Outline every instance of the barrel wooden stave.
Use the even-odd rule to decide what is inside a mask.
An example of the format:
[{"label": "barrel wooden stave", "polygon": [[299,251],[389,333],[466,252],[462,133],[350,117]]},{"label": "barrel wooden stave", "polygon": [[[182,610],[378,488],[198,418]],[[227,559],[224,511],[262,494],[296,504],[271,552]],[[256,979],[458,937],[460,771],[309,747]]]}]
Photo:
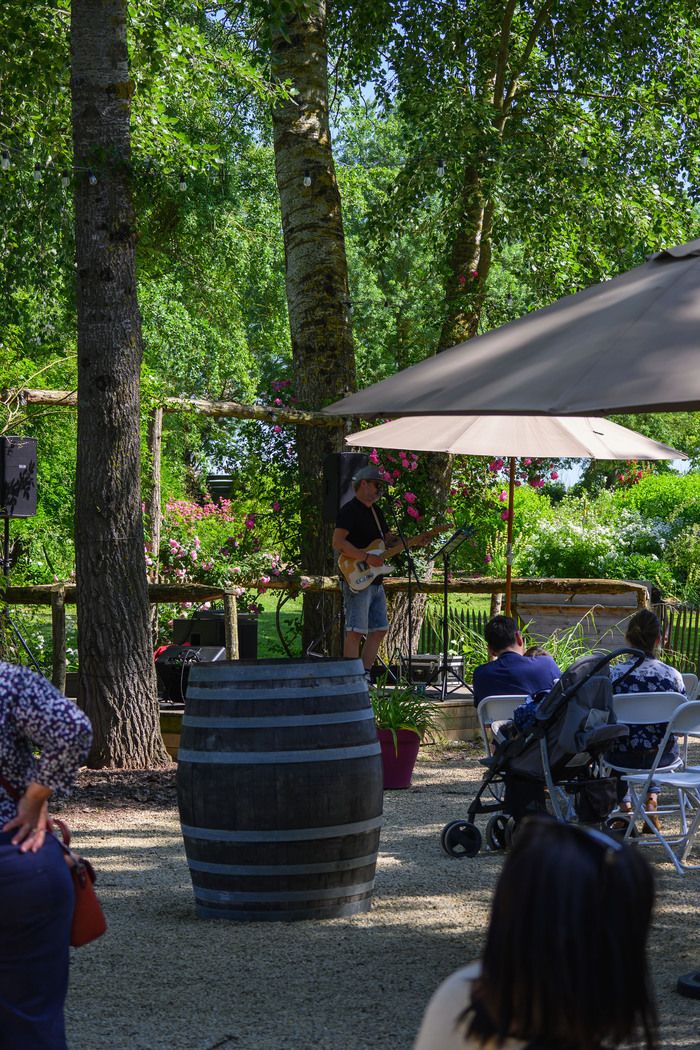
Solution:
[{"label": "barrel wooden stave", "polygon": [[191,681],[183,727],[178,774],[178,796],[186,850],[200,916],[247,920],[284,920],[344,916],[368,910],[371,902],[382,809],[382,773],[376,734],[363,676],[348,660],[333,668],[315,663],[297,668],[285,661],[283,676],[271,684],[262,660],[251,668],[234,667],[241,680],[227,681],[226,664],[202,665]]}]

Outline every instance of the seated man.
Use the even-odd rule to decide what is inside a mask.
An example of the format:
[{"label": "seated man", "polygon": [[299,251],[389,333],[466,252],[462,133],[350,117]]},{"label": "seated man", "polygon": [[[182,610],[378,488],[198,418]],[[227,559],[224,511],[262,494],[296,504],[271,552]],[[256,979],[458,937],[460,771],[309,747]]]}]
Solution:
[{"label": "seated man", "polygon": [[487,696],[523,694],[532,695],[543,690],[549,690],[561,674],[556,662],[548,655],[532,657],[524,655],[525,649],[523,637],[512,618],[502,615],[494,616],[486,625],[484,635],[487,643],[490,661],[475,668],[473,678],[473,695],[475,707]]}]

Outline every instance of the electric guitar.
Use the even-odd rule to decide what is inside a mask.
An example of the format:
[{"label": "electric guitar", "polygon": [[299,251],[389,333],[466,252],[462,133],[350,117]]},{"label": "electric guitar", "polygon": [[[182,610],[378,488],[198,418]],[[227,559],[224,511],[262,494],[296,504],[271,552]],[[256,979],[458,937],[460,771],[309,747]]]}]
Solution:
[{"label": "electric guitar", "polygon": [[[339,569],[351,590],[355,593],[359,593],[371,585],[374,579],[380,575],[390,573],[393,568],[385,562],[378,566],[371,566],[363,559],[356,560],[344,554],[340,554],[338,562]],[[365,556],[370,555],[382,556],[386,559],[390,558],[404,549],[403,543],[399,543],[387,549],[381,539],[377,539],[369,548],[365,549]],[[434,536],[449,529],[450,525],[443,525],[431,529],[417,536],[409,538],[406,542],[407,547],[422,546]]]}]

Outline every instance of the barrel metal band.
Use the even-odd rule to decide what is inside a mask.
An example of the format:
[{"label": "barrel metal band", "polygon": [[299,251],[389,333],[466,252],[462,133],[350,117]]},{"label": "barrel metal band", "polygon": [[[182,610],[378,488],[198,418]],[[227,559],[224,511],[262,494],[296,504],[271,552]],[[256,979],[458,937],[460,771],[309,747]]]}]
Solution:
[{"label": "barrel metal band", "polygon": [[376,756],[381,753],[379,741],[369,744],[349,747],[308,750],[297,750],[266,752],[233,752],[223,751],[209,752],[178,749],[178,763],[189,762],[195,764],[232,764],[251,765],[284,764],[349,760]]},{"label": "barrel metal band", "polygon": [[233,831],[181,825],[183,836],[195,839],[226,842],[280,842],[307,841],[347,836],[369,832],[381,828],[383,821],[382,814],[363,821],[326,827],[259,830],[247,830]]},{"label": "barrel metal band", "polygon": [[375,880],[371,881],[354,885],[324,889],[296,891],[273,891],[252,893],[206,889],[198,886],[194,887],[196,901],[211,902],[238,902],[242,903],[327,900],[353,896],[372,892]]},{"label": "barrel metal band", "polygon": [[376,864],[377,852],[371,854],[349,859],[318,863],[301,864],[257,865],[238,865],[189,860],[188,865],[190,870],[212,874],[238,876],[248,876],[314,874],[348,871]]},{"label": "barrel metal band", "polygon": [[282,679],[292,679],[298,682],[319,680],[323,678],[354,679],[361,682],[363,678],[363,668],[359,660],[351,662],[347,660],[333,660],[326,663],[322,661],[278,662],[273,665],[262,662],[248,665],[233,661],[193,664],[190,677],[199,682],[227,678],[232,683],[248,680],[263,680],[269,682]]},{"label": "barrel metal band", "polygon": [[287,715],[283,716],[272,714],[266,717],[256,718],[232,717],[214,717],[185,715],[182,720],[182,727],[210,729],[256,729],[283,728],[299,726],[309,726],[350,723],[371,720],[374,716],[370,707],[356,711],[337,712],[315,715]]},{"label": "barrel metal band", "polygon": [[202,683],[192,684],[191,676],[188,682],[187,699],[203,701],[217,700],[235,703],[241,700],[252,700],[305,699],[317,694],[323,697],[333,697],[349,695],[365,695],[365,678],[351,682],[326,683],[319,689],[315,684],[299,687],[278,687],[268,682],[267,687],[249,688],[241,688],[235,683],[219,682],[206,685]]}]

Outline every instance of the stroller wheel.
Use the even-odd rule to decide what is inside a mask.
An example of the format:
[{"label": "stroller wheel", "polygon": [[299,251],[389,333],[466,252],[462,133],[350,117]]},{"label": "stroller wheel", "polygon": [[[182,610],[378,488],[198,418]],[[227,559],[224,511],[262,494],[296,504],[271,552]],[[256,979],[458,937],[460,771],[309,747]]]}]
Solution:
[{"label": "stroller wheel", "polygon": [[473,857],[478,854],[482,841],[481,833],[475,825],[463,820],[455,820],[446,825],[443,829],[441,836],[441,845],[444,852],[449,856],[454,858]]},{"label": "stroller wheel", "polygon": [[506,834],[508,826],[508,822],[512,819],[505,814],[495,814],[488,820],[485,831],[485,836],[486,842],[490,850],[495,851],[505,850],[506,846]]},{"label": "stroller wheel", "polygon": [[639,834],[636,827],[633,823],[630,815],[625,814],[605,820],[605,829],[612,837],[621,841],[625,838],[628,825],[632,822],[631,838],[636,838]]},{"label": "stroller wheel", "polygon": [[504,832],[504,844],[506,850],[510,850],[512,847],[514,836],[517,830],[517,822],[513,816],[508,816],[505,823]]},{"label": "stroller wheel", "polygon": [[677,985],[677,989],[678,993],[686,997],[696,999],[700,999],[700,971],[693,971],[678,978]]}]

